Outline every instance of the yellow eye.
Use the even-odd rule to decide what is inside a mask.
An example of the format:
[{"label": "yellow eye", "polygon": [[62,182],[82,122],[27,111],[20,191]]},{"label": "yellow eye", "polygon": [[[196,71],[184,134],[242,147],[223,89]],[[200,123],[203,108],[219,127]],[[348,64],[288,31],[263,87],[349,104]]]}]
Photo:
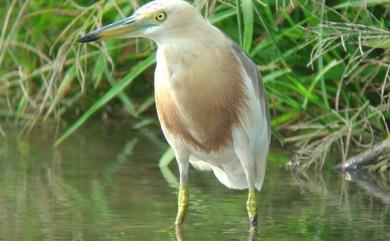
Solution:
[{"label": "yellow eye", "polygon": [[166,13],[164,12],[160,12],[156,14],[155,19],[159,21],[161,21],[165,20],[166,16]]}]

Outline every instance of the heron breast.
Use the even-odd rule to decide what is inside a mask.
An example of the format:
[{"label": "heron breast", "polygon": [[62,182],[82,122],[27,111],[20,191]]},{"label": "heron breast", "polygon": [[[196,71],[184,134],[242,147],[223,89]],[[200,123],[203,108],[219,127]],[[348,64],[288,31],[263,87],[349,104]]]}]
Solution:
[{"label": "heron breast", "polygon": [[[238,61],[234,56],[232,52],[215,53],[214,51],[210,51],[203,54],[196,54],[197,58],[180,61],[184,64],[175,73],[170,72],[165,84],[156,84],[156,105],[160,121],[168,132],[178,138],[182,139],[183,142],[204,152],[216,152],[232,143],[232,127],[240,122],[244,117],[247,110],[247,93],[242,74],[242,68]],[[166,61],[166,73],[170,69],[169,62]]]}]

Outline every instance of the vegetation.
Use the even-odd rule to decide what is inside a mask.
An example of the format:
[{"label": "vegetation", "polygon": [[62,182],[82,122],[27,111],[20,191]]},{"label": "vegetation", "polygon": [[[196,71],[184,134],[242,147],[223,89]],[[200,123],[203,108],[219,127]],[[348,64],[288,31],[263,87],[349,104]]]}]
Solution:
[{"label": "vegetation", "polygon": [[[265,84],[271,108],[273,139],[283,144],[292,145],[298,150],[292,164],[305,168],[321,169],[326,163],[328,153],[333,149],[342,162],[358,151],[387,138],[389,134],[388,126],[390,102],[390,5],[387,0],[354,0],[332,1],[309,0],[282,0],[278,1],[254,0],[219,0],[205,1],[199,0],[194,2],[205,16],[239,43],[257,63]],[[142,128],[157,124],[154,110],[153,85],[154,44],[147,40],[115,40],[84,45],[74,44],[75,40],[86,32],[129,15],[146,1],[126,0],[75,1],[33,0],[7,0],[0,8],[0,117],[4,120],[12,120],[24,125],[24,132],[40,122],[70,123],[57,141],[58,145],[91,118],[101,115],[112,117],[121,114],[135,121],[135,127]],[[387,171],[390,163],[386,156],[370,170]],[[170,159],[169,150],[163,159]],[[0,127],[2,135],[6,134]]]}]

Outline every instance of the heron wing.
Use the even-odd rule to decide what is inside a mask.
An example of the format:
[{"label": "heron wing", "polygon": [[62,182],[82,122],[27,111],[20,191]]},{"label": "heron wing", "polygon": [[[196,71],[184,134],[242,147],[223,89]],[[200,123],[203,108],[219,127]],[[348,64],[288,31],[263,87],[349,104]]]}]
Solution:
[{"label": "heron wing", "polygon": [[244,51],[240,46],[233,41],[231,39],[231,46],[235,55],[240,61],[246,73],[252,81],[252,84],[263,110],[265,111],[266,119],[268,124],[268,128],[270,127],[269,122],[270,122],[270,118],[268,109],[268,103],[263,82],[261,78],[261,76],[258,70],[257,71],[257,66],[253,61]]},{"label": "heron wing", "polygon": [[[231,45],[234,53],[241,63],[242,67],[245,71],[246,75],[243,77],[246,81],[249,93],[248,94],[253,97],[249,100],[251,106],[255,106],[259,104],[258,108],[254,107],[249,119],[253,120],[249,126],[248,130],[236,130],[236,134],[245,131],[250,141],[253,145],[250,144],[250,149],[254,154],[254,165],[256,172],[255,171],[254,185],[256,189],[260,190],[263,183],[267,159],[268,151],[271,135],[269,109],[265,89],[256,65],[253,61],[234,41]],[[236,138],[238,138],[243,135],[236,135]],[[244,137],[243,141],[245,141]]]},{"label": "heron wing", "polygon": [[253,87],[255,91],[259,98],[260,98],[265,95],[264,94],[263,84],[259,85],[259,82],[262,82],[261,77],[258,71],[257,72],[257,67],[256,65],[251,59],[242,49],[239,45],[232,41],[232,43],[231,43],[234,53],[236,56],[240,61],[246,72],[252,81]]}]

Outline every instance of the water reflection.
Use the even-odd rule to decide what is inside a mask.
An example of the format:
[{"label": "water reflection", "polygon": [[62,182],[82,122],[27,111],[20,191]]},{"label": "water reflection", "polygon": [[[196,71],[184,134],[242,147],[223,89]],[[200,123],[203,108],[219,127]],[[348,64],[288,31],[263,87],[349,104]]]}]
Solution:
[{"label": "water reflection", "polygon": [[[166,148],[158,130],[134,133],[124,127],[105,129],[99,123],[87,127],[57,149],[52,149],[51,133],[39,129],[27,139],[19,139],[8,132],[8,138],[0,140],[0,240],[30,241],[39,240],[148,240],[213,241],[256,240],[256,235],[249,235],[245,206],[246,192],[227,189],[218,183],[212,173],[190,171],[191,204],[183,230],[165,230],[174,223],[177,202],[178,170],[174,164],[160,170],[157,161]],[[259,230],[257,240],[390,240],[388,232],[390,227],[389,192],[385,182],[373,182],[370,176],[357,179],[352,175],[348,176],[351,181],[345,181],[332,173],[314,176],[303,173],[289,173],[270,162],[263,190],[259,196]],[[280,150],[274,150],[272,157],[274,163],[278,161]]]},{"label": "water reflection", "polygon": [[[183,225],[179,226],[176,226],[175,229],[176,240],[179,241],[186,241],[185,234],[185,229]],[[250,241],[257,241],[258,231],[251,231],[253,232],[248,232],[248,238],[245,240]],[[239,240],[243,240],[245,239],[241,239]],[[212,238],[211,240],[213,240]]]},{"label": "water reflection", "polygon": [[342,175],[345,180],[354,182],[363,189],[365,190],[371,195],[377,198],[382,200],[385,204],[390,204],[390,186],[387,185],[387,178],[384,176],[379,176],[377,175],[375,176],[370,173],[366,171],[350,171],[352,172],[347,172],[343,174]]}]

